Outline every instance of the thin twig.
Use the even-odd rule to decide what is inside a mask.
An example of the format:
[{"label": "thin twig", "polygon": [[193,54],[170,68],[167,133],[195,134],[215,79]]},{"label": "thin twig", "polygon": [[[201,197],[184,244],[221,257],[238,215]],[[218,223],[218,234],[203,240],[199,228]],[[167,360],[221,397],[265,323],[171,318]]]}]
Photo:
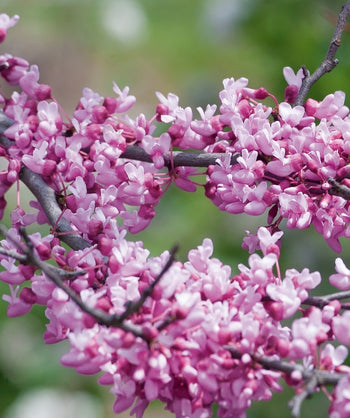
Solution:
[{"label": "thin twig", "polygon": [[139,300],[127,303],[125,312],[122,315],[108,314],[101,310],[89,306],[85,304],[77,293],[63,282],[69,276],[75,275],[76,276],[86,274],[86,271],[69,272],[42,261],[35,253],[33,243],[22,226],[19,230],[25,245],[13,238],[4,227],[0,225],[0,232],[15,245],[22,254],[14,253],[5,250],[1,252],[20,261],[24,264],[29,264],[34,266],[41,270],[54,284],[65,292],[79,307],[82,311],[90,315],[100,324],[110,327],[116,327],[122,329],[127,332],[130,332],[136,336],[146,339],[141,327],[125,321],[126,319],[134,313],[138,312],[144,303],[147,297],[151,295],[156,285],[171,266],[174,261],[178,246],[174,246],[170,251],[170,255],[166,263],[156,278],[143,292]]},{"label": "thin twig", "polygon": [[288,404],[288,405],[291,410],[291,414],[292,418],[297,418],[299,417],[301,412],[301,408],[303,401],[312,395],[317,387],[319,386],[319,383],[316,375],[313,375],[306,383],[304,388],[300,393],[296,394]]},{"label": "thin twig", "polygon": [[339,14],[335,30],[326,55],[320,66],[316,69],[314,73],[310,75],[306,74],[304,78],[296,100],[294,105],[301,105],[305,102],[307,94],[314,83],[321,77],[328,72],[332,71],[337,65],[339,61],[335,59],[335,55],[340,45],[342,36],[346,22],[350,13],[350,0],[343,5],[341,10]]},{"label": "thin twig", "polygon": [[[330,372],[324,370],[305,368],[300,364],[292,364],[286,361],[273,359],[266,356],[258,356],[250,353],[253,362],[265,368],[265,369],[279,371],[287,375],[290,375],[296,371],[300,373],[305,384],[303,391],[295,396],[291,401],[289,405],[292,409],[292,417],[299,417],[301,405],[302,401],[312,394],[317,387],[328,385],[337,385],[340,379],[348,375],[344,373]],[[234,346],[227,345],[223,347],[228,350],[233,358],[240,359],[242,358],[242,353]]]},{"label": "thin twig", "polygon": [[143,292],[139,300],[134,302],[135,301],[130,301],[127,303],[126,310],[119,318],[119,321],[123,321],[125,319],[129,317],[134,313],[138,312],[144,303],[147,298],[151,295],[155,287],[163,276],[167,271],[173,263],[175,259],[175,255],[178,250],[179,246],[178,245],[174,245],[169,252],[170,254],[167,263],[163,267],[161,271],[156,278]]}]

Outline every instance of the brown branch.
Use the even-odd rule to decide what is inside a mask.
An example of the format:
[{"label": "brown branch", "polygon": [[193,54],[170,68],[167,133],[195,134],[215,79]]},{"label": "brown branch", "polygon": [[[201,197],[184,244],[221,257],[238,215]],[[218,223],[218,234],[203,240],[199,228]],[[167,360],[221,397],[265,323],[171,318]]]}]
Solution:
[{"label": "brown branch", "polygon": [[[20,180],[24,183],[37,199],[48,219],[52,227],[55,227],[55,231],[61,240],[75,250],[83,249],[92,246],[89,242],[83,239],[77,232],[73,230],[69,222],[62,215],[62,211],[57,202],[55,192],[42,178],[39,174],[35,173],[23,165],[19,174]],[[216,164],[217,159],[221,158],[225,155],[221,153],[188,153],[176,151],[172,153],[167,153],[164,157],[165,165],[169,170],[174,167],[182,166],[205,167]],[[140,146],[129,146],[125,152],[120,157],[146,162],[153,163],[151,158]],[[12,125],[13,121],[0,110],[0,145],[7,149],[13,145],[13,142],[3,135],[7,128]],[[234,154],[231,158],[231,164],[236,164],[239,154]]]},{"label": "brown branch", "polygon": [[[328,385],[337,385],[340,379],[348,375],[344,373],[329,372],[324,370],[304,368],[301,364],[292,364],[285,361],[272,359],[266,356],[257,356],[251,353],[250,355],[253,361],[266,369],[270,370],[279,371],[289,376],[296,371],[300,373],[305,384],[303,391],[295,396],[290,402],[289,405],[292,410],[292,417],[299,417],[301,405],[302,401],[312,394],[317,387]],[[241,359],[243,354],[234,346],[227,345],[223,347],[228,350],[233,358]]]},{"label": "brown branch", "polygon": [[51,187],[49,187],[39,174],[33,172],[25,166],[23,166],[20,171],[19,176],[20,180],[24,183],[37,199],[40,204],[50,223],[55,229],[57,236],[74,250],[78,250],[91,247],[90,243],[82,238],[79,234],[72,229],[69,222],[62,215],[62,211],[57,202],[55,192]]},{"label": "brown branch", "polygon": [[178,250],[179,246],[177,244],[171,248],[169,257],[167,262],[164,266],[161,271],[156,278],[143,292],[139,300],[134,302],[135,301],[130,301],[127,303],[126,310],[121,316],[120,314],[118,321],[122,321],[130,316],[134,313],[138,312],[144,303],[147,298],[151,295],[155,287],[163,276],[173,263],[175,259],[175,255]]},{"label": "brown branch", "polygon": [[[322,308],[327,305],[332,301],[335,300],[340,300],[350,298],[350,291],[348,290],[344,291],[326,295],[320,296],[313,296],[309,297],[302,302],[302,304],[304,304],[314,306],[321,308]],[[350,305],[348,304],[341,304],[341,308],[346,310],[350,310]]]},{"label": "brown branch", "polygon": [[343,33],[346,22],[350,13],[350,0],[343,5],[341,10],[339,14],[335,30],[326,55],[320,66],[316,69],[314,73],[310,75],[306,70],[304,70],[305,76],[304,78],[296,100],[294,105],[301,105],[305,102],[307,94],[314,83],[325,74],[333,70],[337,65],[339,61],[335,59],[335,55],[340,45],[341,41],[341,37]]},{"label": "brown branch", "polygon": [[131,315],[139,311],[145,301],[152,293],[156,285],[171,266],[174,261],[178,246],[174,246],[170,251],[169,258],[156,278],[143,292],[139,300],[127,303],[125,312],[120,315],[112,314],[108,314],[101,310],[89,306],[84,303],[78,294],[64,283],[65,279],[87,274],[84,270],[73,272],[69,272],[47,263],[43,261],[36,255],[34,246],[24,228],[22,226],[19,230],[25,245],[23,245],[13,238],[3,226],[0,226],[0,232],[16,246],[20,253],[15,253],[12,251],[0,250],[1,254],[14,258],[25,264],[29,264],[34,266],[41,270],[46,276],[50,280],[58,287],[64,291],[77,305],[81,310],[94,318],[98,323],[106,326],[119,328],[136,336],[148,340],[140,327],[126,321]]},{"label": "brown branch", "polygon": [[327,181],[332,186],[329,190],[329,194],[338,196],[342,197],[346,200],[350,200],[350,190],[347,186],[340,183],[331,177],[329,177]]},{"label": "brown branch", "polygon": [[[165,166],[170,169],[173,167],[185,166],[194,167],[206,167],[217,164],[217,160],[221,158],[226,154],[222,153],[195,153],[187,152],[175,151],[172,153],[166,153],[164,156]],[[136,145],[132,146],[129,146],[123,154],[121,154],[121,157],[139,161],[152,163],[152,160],[149,154],[140,147]],[[237,153],[232,155],[231,160],[231,164],[233,165],[237,163],[237,158],[241,154]]]}]

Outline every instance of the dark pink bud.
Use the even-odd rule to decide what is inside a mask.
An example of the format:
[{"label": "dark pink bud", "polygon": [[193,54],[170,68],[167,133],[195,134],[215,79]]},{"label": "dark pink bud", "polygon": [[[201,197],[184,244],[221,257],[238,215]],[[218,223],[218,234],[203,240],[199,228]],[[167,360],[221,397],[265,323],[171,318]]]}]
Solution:
[{"label": "dark pink bud", "polygon": [[226,145],[225,145],[220,142],[217,144],[215,144],[213,151],[213,153],[224,153],[226,150]]},{"label": "dark pink bud", "polygon": [[269,92],[263,87],[260,87],[260,88],[256,90],[254,95],[256,99],[261,100],[262,100],[269,96]]},{"label": "dark pink bud", "polygon": [[50,244],[46,242],[41,242],[35,246],[37,252],[42,260],[46,260],[51,258],[51,251]]},{"label": "dark pink bud", "polygon": [[114,255],[112,255],[109,259],[108,265],[112,273],[114,273],[118,272],[119,268],[120,268],[120,264],[119,263]]},{"label": "dark pink bud", "polygon": [[93,110],[93,114],[94,118],[97,123],[103,123],[107,118],[108,117],[108,113],[107,109],[103,106],[95,106]]},{"label": "dark pink bud", "polygon": [[37,88],[35,92],[36,99],[39,101],[47,100],[51,98],[51,87],[48,85],[44,84],[40,84]]},{"label": "dark pink bud", "polygon": [[107,297],[103,297],[99,299],[96,304],[95,307],[103,311],[108,313],[112,305],[110,301]]},{"label": "dark pink bud", "polygon": [[86,134],[88,138],[94,141],[100,140],[99,139],[102,132],[102,126],[98,124],[92,123],[93,124],[88,125],[86,129]]},{"label": "dark pink bud", "polygon": [[293,104],[295,101],[297,97],[299,90],[299,88],[295,85],[290,85],[286,87],[284,95],[286,103]]},{"label": "dark pink bud", "polygon": [[227,329],[223,328],[221,328],[218,333],[218,340],[220,345],[222,345],[226,344],[231,340],[232,336],[231,332]]},{"label": "dark pink bud", "polygon": [[55,170],[57,165],[55,161],[51,160],[45,160],[44,165],[43,163],[43,167],[42,174],[45,176],[51,176]]},{"label": "dark pink bud", "polygon": [[104,100],[103,105],[107,110],[108,113],[111,114],[115,113],[117,105],[117,99],[114,97],[106,97]]},{"label": "dark pink bud", "polygon": [[272,206],[268,213],[268,224],[272,224],[272,223],[278,212],[278,207],[279,206],[275,205],[273,206]]},{"label": "dark pink bud", "polygon": [[94,218],[90,220],[88,224],[88,231],[90,238],[94,238],[98,235],[103,231],[103,225],[102,221],[95,218]]},{"label": "dark pink bud", "polygon": [[135,336],[130,332],[128,332],[124,335],[123,340],[123,345],[122,343],[123,348],[130,348],[135,342]]},{"label": "dark pink bud", "polygon": [[237,106],[239,112],[243,119],[245,119],[249,117],[251,113],[252,110],[248,100],[244,99],[240,101]]},{"label": "dark pink bud", "polygon": [[161,122],[161,116],[164,115],[168,115],[169,113],[169,109],[166,105],[162,104],[158,104],[156,108],[156,120],[159,122]]},{"label": "dark pink bud", "polygon": [[224,126],[223,125],[220,120],[220,115],[216,115],[212,117],[210,122],[212,127],[213,127],[217,132],[222,130]]},{"label": "dark pink bud", "polygon": [[72,212],[76,212],[76,211],[78,207],[76,199],[77,198],[73,195],[68,195],[67,197],[66,195],[65,201],[67,208],[69,208]]},{"label": "dark pink bud", "polygon": [[158,336],[159,332],[156,328],[148,324],[146,324],[142,326],[142,331],[143,337],[147,339],[148,341],[151,340],[155,339]]},{"label": "dark pink bud", "polygon": [[139,216],[144,219],[152,219],[155,215],[155,211],[152,205],[148,204],[144,204],[146,205],[141,205],[139,210],[138,213]]},{"label": "dark pink bud", "polygon": [[282,339],[278,339],[277,344],[277,349],[281,357],[286,357],[289,355],[290,347],[290,342],[287,340]]},{"label": "dark pink bud", "polygon": [[282,321],[284,312],[283,308],[283,304],[279,302],[265,302],[264,305],[265,310],[267,311],[272,318],[278,321]]},{"label": "dark pink bud", "polygon": [[309,170],[316,173],[318,171],[318,167],[317,163],[313,160],[309,159],[307,162],[307,166]]},{"label": "dark pink bud", "polygon": [[320,330],[317,335],[316,337],[317,343],[317,344],[321,344],[326,341],[328,340],[328,336],[327,333],[321,330]]},{"label": "dark pink bud", "polygon": [[205,196],[210,199],[214,199],[215,197],[216,192],[217,188],[215,184],[216,183],[211,182],[209,182],[204,185],[205,190]]},{"label": "dark pink bud", "polygon": [[172,315],[176,317],[178,320],[186,318],[188,314],[189,309],[180,306],[176,303],[175,303],[172,308]]},{"label": "dark pink bud", "polygon": [[39,124],[39,121],[36,115],[30,115],[26,120],[26,121],[29,125],[30,130],[33,132],[35,132],[36,131]]},{"label": "dark pink bud", "polygon": [[95,318],[94,318],[90,315],[84,312],[83,315],[83,319],[82,317],[83,323],[85,328],[89,329],[93,327],[96,323],[97,322]]},{"label": "dark pink bud", "polygon": [[7,35],[7,31],[5,29],[1,28],[0,29],[0,43],[4,42],[5,39]]},{"label": "dark pink bud", "polygon": [[24,276],[26,280],[28,280],[32,278],[36,269],[34,266],[27,265],[21,264],[19,266],[19,270],[20,270],[22,275]]},{"label": "dark pink bud", "polygon": [[305,111],[308,116],[313,116],[315,113],[317,109],[319,104],[316,100],[310,98],[306,100],[304,107],[305,107]]},{"label": "dark pink bud", "polygon": [[299,154],[295,154],[291,155],[291,163],[294,170],[297,171],[301,169],[304,164],[302,158],[303,157]]},{"label": "dark pink bud", "polygon": [[37,297],[30,287],[24,287],[21,291],[19,298],[24,302],[32,305],[36,303]]},{"label": "dark pink bud", "polygon": [[97,246],[100,251],[102,255],[107,256],[109,255],[113,247],[113,240],[107,237],[103,236],[99,239],[98,245]]}]

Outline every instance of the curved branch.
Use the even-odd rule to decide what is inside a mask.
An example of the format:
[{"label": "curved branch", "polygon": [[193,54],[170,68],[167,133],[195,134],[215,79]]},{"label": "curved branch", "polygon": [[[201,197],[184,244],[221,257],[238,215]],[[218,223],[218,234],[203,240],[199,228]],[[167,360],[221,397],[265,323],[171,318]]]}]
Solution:
[{"label": "curved branch", "polygon": [[[164,156],[165,166],[170,169],[173,167],[185,166],[196,167],[206,167],[217,164],[217,160],[223,157],[226,154],[220,153],[195,153],[187,152],[175,151],[171,153],[166,153]],[[139,161],[152,163],[152,160],[149,154],[140,147],[136,145],[128,146],[125,152],[121,156],[122,158],[126,158]],[[237,153],[232,155],[231,160],[231,165],[236,164],[239,153]]]},{"label": "curved branch", "polygon": [[13,238],[4,227],[0,226],[0,233],[2,234],[16,246],[21,253],[17,253],[10,250],[1,249],[0,253],[20,261],[21,263],[33,265],[42,271],[48,279],[52,281],[56,286],[63,290],[80,309],[95,319],[98,323],[106,326],[119,328],[145,340],[147,339],[142,330],[142,327],[126,321],[131,315],[138,312],[142,307],[148,297],[151,296],[154,289],[164,275],[172,265],[175,260],[175,255],[179,246],[174,246],[169,253],[169,258],[153,282],[143,290],[139,300],[126,303],[124,313],[120,315],[114,314],[109,314],[99,309],[90,306],[83,302],[79,294],[70,287],[65,284],[64,280],[68,278],[73,278],[87,273],[83,270],[68,272],[43,261],[35,254],[33,244],[23,227],[20,227],[19,231],[24,241],[25,246]]},{"label": "curved branch", "polygon": [[79,234],[72,229],[69,222],[62,215],[62,211],[57,202],[55,192],[52,188],[48,186],[39,174],[33,172],[25,166],[23,166],[20,171],[19,176],[20,179],[34,195],[38,201],[52,226],[55,226],[55,231],[58,235],[60,239],[68,245],[74,250],[78,250],[91,247],[90,243],[82,238]]},{"label": "curved branch", "polygon": [[326,55],[324,59],[320,65],[313,74],[310,75],[307,71],[304,79],[297,98],[294,105],[302,105],[305,101],[307,95],[310,89],[315,82],[325,74],[333,70],[337,65],[339,61],[335,59],[335,55],[340,45],[341,41],[341,37],[346,23],[350,13],[350,1],[348,1],[343,5],[339,14],[338,19],[334,33]]},{"label": "curved branch", "polygon": [[[71,228],[70,224],[62,215],[62,211],[57,202],[55,193],[53,189],[47,185],[40,175],[35,173],[23,165],[19,174],[20,179],[34,195],[38,201],[46,215],[51,225],[59,235],[61,240],[75,250],[83,249],[91,246],[91,244],[85,240],[75,231]],[[169,170],[174,167],[183,166],[202,167],[206,167],[217,164],[217,160],[221,158],[225,154],[219,153],[188,153],[177,151],[164,155],[165,165]],[[141,147],[133,145],[128,147],[121,157],[139,161],[152,163],[151,157]],[[11,126],[13,121],[0,110],[0,143],[4,148],[8,148],[14,143],[3,135],[7,128]],[[236,164],[239,154],[234,154],[231,158],[231,164]]]},{"label": "curved branch", "polygon": [[[250,354],[253,361],[266,369],[271,370],[279,371],[287,375],[290,375],[297,370],[301,374],[302,378],[305,383],[304,389],[290,401],[289,406],[292,410],[292,417],[299,417],[301,405],[304,399],[311,395],[315,390],[318,387],[326,385],[332,385],[334,386],[338,384],[339,380],[348,375],[344,373],[331,372],[324,370],[306,368],[299,364],[293,364],[286,361],[272,359],[266,356],[257,356]],[[228,350],[233,358],[241,359],[243,354],[233,346],[227,345],[223,347]]]}]

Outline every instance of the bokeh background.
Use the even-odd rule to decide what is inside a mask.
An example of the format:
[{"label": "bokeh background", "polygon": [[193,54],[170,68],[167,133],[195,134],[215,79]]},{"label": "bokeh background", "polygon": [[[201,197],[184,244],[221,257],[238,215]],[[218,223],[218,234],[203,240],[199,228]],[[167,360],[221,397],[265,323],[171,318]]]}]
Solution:
[{"label": "bokeh background", "polygon": [[[283,66],[290,66],[296,70],[304,64],[311,71],[315,70],[325,55],[334,29],[334,21],[343,1],[326,0],[15,0],[2,0],[0,12],[21,15],[20,23],[11,30],[5,43],[0,46],[0,53],[6,52],[23,57],[40,68],[42,83],[52,84],[54,96],[69,113],[75,108],[83,88],[87,86],[103,95],[111,95],[113,79],[121,87],[128,85],[138,101],[133,114],[140,112],[151,118],[157,103],[155,91],[178,94],[182,106],[204,107],[217,102],[223,79],[227,77],[248,77],[251,87],[264,86],[282,101],[285,84],[282,74]],[[37,308],[24,318],[6,319],[6,302],[0,300],[0,418],[68,418],[73,417],[96,418],[112,417],[113,395],[108,393],[108,388],[98,387],[95,377],[78,376],[75,371],[61,367],[58,359],[69,347],[64,343],[46,347],[41,337],[45,329],[44,309]],[[187,252],[201,243],[204,237],[210,237],[214,243],[216,256],[232,266],[233,273],[237,272],[237,263],[247,263],[248,254],[240,248],[245,229],[255,232],[257,226],[265,224],[267,217],[253,218],[222,213],[203,197],[203,191],[192,194],[171,188],[158,207],[155,219],[147,230],[129,239],[141,239],[154,256],[176,243],[180,243],[180,258],[185,259]],[[336,255],[313,230],[303,231],[287,231],[283,246],[282,269],[291,268],[319,270],[325,279],[333,270]],[[337,55],[341,63],[333,72],[325,76],[312,88],[310,95],[318,100],[337,90],[349,91],[350,37],[346,32]],[[288,389],[281,394],[275,394],[272,402],[252,405],[247,417],[272,417],[289,416],[287,404],[293,392]],[[328,402],[322,394],[304,402],[302,416],[327,416]],[[161,405],[156,403],[149,408],[146,416],[168,416]],[[350,265],[349,244],[344,242],[343,259]],[[8,288],[0,282],[0,293],[6,293]],[[324,291],[330,291],[325,280]]]}]

